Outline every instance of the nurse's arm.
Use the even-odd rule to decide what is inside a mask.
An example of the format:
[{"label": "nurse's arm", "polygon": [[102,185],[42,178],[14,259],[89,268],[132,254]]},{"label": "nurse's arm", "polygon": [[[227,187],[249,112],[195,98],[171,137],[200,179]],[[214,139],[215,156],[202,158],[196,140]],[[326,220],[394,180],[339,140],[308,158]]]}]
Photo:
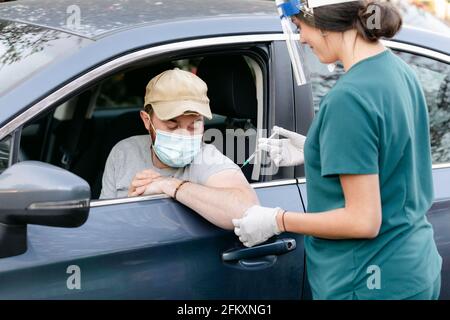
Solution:
[{"label": "nurse's arm", "polygon": [[[312,214],[301,214],[290,212],[286,212],[284,218],[284,223],[286,231],[308,235],[328,239],[340,239],[375,238],[378,234],[381,226],[382,216],[380,191],[378,174],[372,175],[340,175],[340,180],[345,199],[345,207],[343,208]],[[282,214],[278,212],[277,217],[278,226],[283,231]]]},{"label": "nurse's arm", "polygon": [[[212,223],[222,228],[232,230],[234,227],[231,220],[241,218],[247,209],[254,205],[258,205],[259,201],[254,190],[249,184],[245,177],[240,170],[234,169],[229,169],[217,173],[209,177],[204,185],[191,182],[183,184],[178,190],[176,197],[177,200],[198,213]],[[173,196],[176,188],[182,181],[172,178],[167,180],[163,188],[163,192],[170,196]]]}]

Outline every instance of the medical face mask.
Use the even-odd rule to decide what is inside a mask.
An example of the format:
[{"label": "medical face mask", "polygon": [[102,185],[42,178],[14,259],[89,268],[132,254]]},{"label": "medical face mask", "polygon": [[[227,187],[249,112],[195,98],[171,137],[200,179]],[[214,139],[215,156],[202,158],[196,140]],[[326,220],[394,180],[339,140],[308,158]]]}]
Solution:
[{"label": "medical face mask", "polygon": [[186,166],[191,163],[196,155],[200,152],[202,143],[202,135],[184,135],[165,132],[154,128],[153,124],[150,122],[156,134],[156,137],[153,146],[153,148],[160,161],[169,166],[178,168]]}]

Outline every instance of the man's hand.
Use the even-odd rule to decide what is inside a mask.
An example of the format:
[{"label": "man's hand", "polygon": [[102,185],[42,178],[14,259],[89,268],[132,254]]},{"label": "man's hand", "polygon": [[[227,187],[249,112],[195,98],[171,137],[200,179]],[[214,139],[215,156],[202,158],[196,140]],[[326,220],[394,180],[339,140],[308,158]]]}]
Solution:
[{"label": "man's hand", "polygon": [[176,189],[178,185],[183,181],[178,179],[170,177],[161,177],[163,176],[156,178],[151,182],[148,184],[143,194],[145,195],[164,194],[169,195],[167,196],[173,197]]},{"label": "man's hand", "polygon": [[278,208],[268,208],[255,205],[249,208],[245,213],[243,218],[239,219],[233,219],[232,221],[235,228],[234,230],[239,239],[245,246],[250,247],[263,242],[267,240],[274,235],[280,234],[281,232],[276,219],[278,213],[282,209]]},{"label": "man's hand", "polygon": [[148,185],[154,181],[160,178],[161,176],[160,174],[150,169],[148,169],[140,172],[136,174],[131,183],[129,189],[128,193],[128,197],[134,197],[143,195],[146,190]]}]

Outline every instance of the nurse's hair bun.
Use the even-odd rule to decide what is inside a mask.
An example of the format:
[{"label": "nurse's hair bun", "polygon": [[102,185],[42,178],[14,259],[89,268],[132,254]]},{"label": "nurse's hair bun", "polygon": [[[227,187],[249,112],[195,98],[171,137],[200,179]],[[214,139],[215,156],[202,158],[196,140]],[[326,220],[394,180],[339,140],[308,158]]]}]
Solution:
[{"label": "nurse's hair bun", "polygon": [[295,17],[302,20],[307,24],[323,31],[342,32],[353,29],[357,30],[358,34],[368,41],[374,42],[381,38],[392,38],[399,30],[402,24],[402,19],[398,10],[389,2],[377,0],[371,0],[367,1],[352,1],[346,2],[314,8],[314,13],[313,18],[309,18],[309,15],[300,14]]},{"label": "nurse's hair bun", "polygon": [[368,41],[374,42],[382,38],[392,38],[400,30],[402,23],[402,18],[397,8],[389,2],[369,1],[359,9],[357,18],[355,22],[355,26],[359,34]]}]

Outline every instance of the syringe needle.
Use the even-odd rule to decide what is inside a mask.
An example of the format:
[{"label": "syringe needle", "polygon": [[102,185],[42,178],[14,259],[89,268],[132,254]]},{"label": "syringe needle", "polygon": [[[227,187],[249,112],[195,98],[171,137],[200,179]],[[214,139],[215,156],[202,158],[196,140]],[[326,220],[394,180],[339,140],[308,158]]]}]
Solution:
[{"label": "syringe needle", "polygon": [[[241,168],[248,164],[256,155],[259,150],[258,146],[256,149],[250,157],[245,161],[244,162],[242,166],[241,167]],[[270,137],[267,139],[272,139],[277,133],[275,132],[273,133],[272,133]]]}]

